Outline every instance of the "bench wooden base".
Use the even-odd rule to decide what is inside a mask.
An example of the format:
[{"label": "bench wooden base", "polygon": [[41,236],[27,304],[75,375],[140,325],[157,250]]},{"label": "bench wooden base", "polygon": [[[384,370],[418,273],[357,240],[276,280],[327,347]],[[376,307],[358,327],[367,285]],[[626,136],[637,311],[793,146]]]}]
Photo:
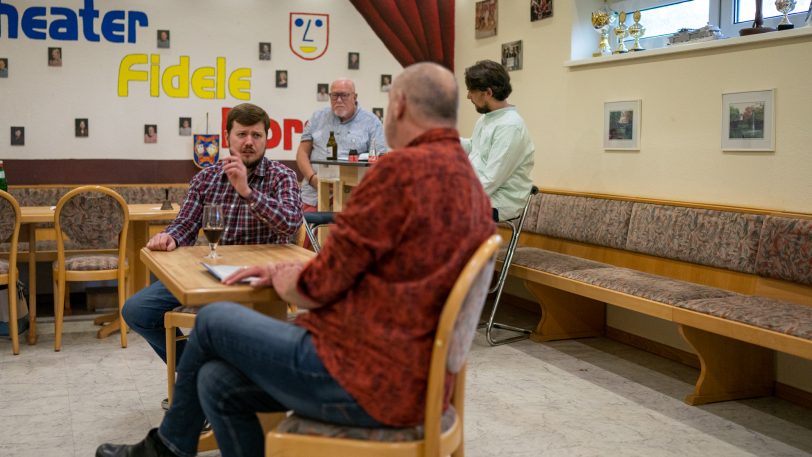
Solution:
[{"label": "bench wooden base", "polygon": [[525,281],[525,286],[537,300],[541,308],[541,319],[530,339],[538,342],[600,336],[604,334],[605,318],[605,303],[541,284]]},{"label": "bench wooden base", "polygon": [[775,375],[775,354],[772,350],[681,324],[678,331],[697,353],[701,364],[700,375],[693,392],[685,398],[685,402],[691,405],[698,405],[716,402],[772,395]]}]

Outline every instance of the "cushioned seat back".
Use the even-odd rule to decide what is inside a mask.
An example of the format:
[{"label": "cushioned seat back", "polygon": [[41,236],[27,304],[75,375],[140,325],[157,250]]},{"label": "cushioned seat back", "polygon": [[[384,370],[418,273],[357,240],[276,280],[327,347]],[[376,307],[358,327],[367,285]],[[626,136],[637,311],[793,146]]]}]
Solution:
[{"label": "cushioned seat back", "polygon": [[119,235],[122,230],[124,222],[124,213],[128,209],[122,207],[114,197],[101,192],[90,191],[76,194],[64,204],[59,215],[61,229],[75,244],[78,249],[102,249],[118,247]]},{"label": "cushioned seat back", "polygon": [[13,235],[18,222],[16,212],[14,205],[10,199],[10,195],[6,194],[4,195],[0,195],[0,243],[9,241]]},{"label": "cushioned seat back", "polygon": [[764,219],[763,215],[642,203],[635,203],[632,212],[626,249],[647,254],[699,264],[723,268],[735,271],[754,273],[760,233]]},{"label": "cushioned seat back", "polygon": [[523,229],[523,231],[603,246],[625,248],[630,216],[633,202],[598,198],[541,193],[532,198]]},{"label": "cushioned seat back", "polygon": [[812,285],[812,220],[767,216],[765,220],[761,235],[756,263],[756,273],[762,276]]}]

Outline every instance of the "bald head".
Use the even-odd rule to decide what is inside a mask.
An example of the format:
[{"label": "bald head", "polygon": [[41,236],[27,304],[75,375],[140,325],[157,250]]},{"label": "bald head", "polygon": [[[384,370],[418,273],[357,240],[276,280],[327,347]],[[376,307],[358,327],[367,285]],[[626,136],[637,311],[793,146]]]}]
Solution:
[{"label": "bald head", "polygon": [[410,65],[395,79],[391,91],[402,92],[413,109],[424,118],[445,127],[456,127],[458,104],[458,89],[456,80],[450,71],[438,64],[427,62]]},{"label": "bald head", "polygon": [[452,73],[440,65],[428,62],[411,65],[395,78],[389,93],[389,107],[386,114],[385,125],[385,132],[388,145],[393,148],[399,148],[407,145],[415,138],[428,130],[436,128],[456,128],[458,101],[458,90],[456,81]]}]

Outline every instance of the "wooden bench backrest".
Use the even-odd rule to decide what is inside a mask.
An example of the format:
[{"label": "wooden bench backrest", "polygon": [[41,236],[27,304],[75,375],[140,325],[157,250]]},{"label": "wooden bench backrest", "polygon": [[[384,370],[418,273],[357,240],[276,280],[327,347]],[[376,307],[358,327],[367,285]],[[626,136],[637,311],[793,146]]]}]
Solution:
[{"label": "wooden bench backrest", "polygon": [[762,295],[812,306],[812,215],[746,208],[647,199],[609,195],[543,190],[532,200],[524,226],[522,245],[529,245],[629,268],[726,289],[745,294]]}]

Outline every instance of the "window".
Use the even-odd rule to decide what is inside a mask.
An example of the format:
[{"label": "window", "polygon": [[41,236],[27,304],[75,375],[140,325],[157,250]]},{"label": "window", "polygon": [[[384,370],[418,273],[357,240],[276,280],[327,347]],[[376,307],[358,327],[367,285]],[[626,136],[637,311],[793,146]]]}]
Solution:
[{"label": "window", "polygon": [[667,46],[667,38],[682,28],[700,28],[711,22],[711,3],[718,4],[718,0],[625,0],[611,2],[612,9],[616,11],[626,11],[629,17],[626,22],[627,26],[632,24],[631,13],[638,9],[642,12],[640,22],[646,29],[645,34],[641,40],[642,47],[649,49]]},{"label": "window", "polygon": [[[755,19],[755,1],[751,0],[735,0],[734,23],[751,22]],[[775,6],[775,2],[771,1],[767,1],[763,3],[762,15],[765,19],[776,17],[780,19],[783,14],[778,11]],[[810,0],[798,0],[795,9],[791,12],[790,17],[795,16],[799,18],[805,19],[805,15],[809,8],[810,4]]]}]

